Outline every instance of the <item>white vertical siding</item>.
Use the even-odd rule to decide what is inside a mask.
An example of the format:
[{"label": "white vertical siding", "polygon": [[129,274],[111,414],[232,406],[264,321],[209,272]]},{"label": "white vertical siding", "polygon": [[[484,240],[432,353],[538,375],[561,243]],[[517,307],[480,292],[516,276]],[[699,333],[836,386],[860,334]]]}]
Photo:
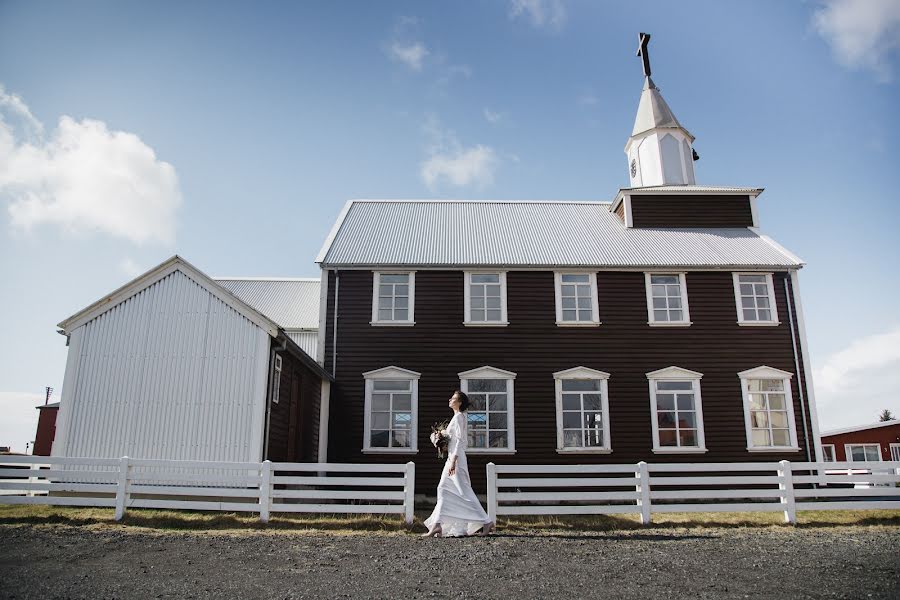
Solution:
[{"label": "white vertical siding", "polygon": [[261,459],[269,335],[256,325],[179,270],[174,272],[72,332],[60,414],[59,439],[53,454],[71,456],[153,458],[228,461],[257,461]]}]

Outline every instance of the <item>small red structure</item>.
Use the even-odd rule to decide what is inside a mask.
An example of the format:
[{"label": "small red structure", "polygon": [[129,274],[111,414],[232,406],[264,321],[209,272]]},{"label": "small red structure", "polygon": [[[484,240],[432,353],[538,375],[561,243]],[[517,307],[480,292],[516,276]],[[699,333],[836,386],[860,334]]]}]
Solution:
[{"label": "small red structure", "polygon": [[40,412],[33,450],[32,454],[40,456],[50,456],[55,435],[56,427],[56,421],[59,409],[60,403],[56,402],[38,406],[36,407]]},{"label": "small red structure", "polygon": [[872,424],[823,432],[821,439],[825,461],[863,461],[867,462],[890,461],[900,461],[900,419]]}]

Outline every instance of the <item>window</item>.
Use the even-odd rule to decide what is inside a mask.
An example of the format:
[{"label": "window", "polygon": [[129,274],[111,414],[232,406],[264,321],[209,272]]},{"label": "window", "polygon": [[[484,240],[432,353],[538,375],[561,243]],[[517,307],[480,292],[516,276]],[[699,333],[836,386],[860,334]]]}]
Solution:
[{"label": "window", "polygon": [[464,324],[474,326],[490,326],[507,325],[506,276],[505,272],[495,273],[468,272],[464,273],[465,281],[465,307]]},{"label": "window", "polygon": [[738,323],[742,325],[778,325],[778,320],[775,302],[773,281],[771,273],[734,273],[733,278],[738,318]]},{"label": "window", "polygon": [[272,381],[272,404],[278,404],[280,399],[280,384],[283,364],[282,357],[276,354],[274,357],[273,376]]},{"label": "window", "polygon": [[700,380],[703,374],[673,366],[646,374],[649,382],[654,453],[677,453],[706,452],[700,387]]},{"label": "window", "polygon": [[798,450],[790,382],[793,374],[769,367],[761,366],[738,374],[741,384],[744,407],[746,433],[749,451],[763,451]]},{"label": "window", "polygon": [[881,450],[879,444],[845,444],[846,461],[857,462],[881,462]]},{"label": "window", "polygon": [[836,462],[835,452],[835,448],[834,444],[823,444],[822,447],[823,454],[823,458],[825,462]]},{"label": "window", "polygon": [[392,366],[365,373],[365,403],[363,451],[371,453],[384,453],[395,452],[408,453],[417,451],[417,402],[419,373]]},{"label": "window", "polygon": [[394,273],[376,272],[373,275],[373,292],[372,325],[414,325],[415,272]]},{"label": "window", "polygon": [[584,325],[591,326],[600,324],[597,295],[596,273],[566,273],[556,272],[555,277],[556,303],[556,315],[557,325],[573,326]]},{"label": "window", "polygon": [[610,375],[604,372],[582,367],[570,369],[554,373],[556,396],[557,428],[557,451],[561,453],[566,452],[584,452],[607,453],[611,451],[610,440],[607,381]]},{"label": "window", "polygon": [[891,461],[900,462],[900,443],[891,443],[890,446],[891,457]]},{"label": "window", "polygon": [[467,452],[473,453],[486,452],[514,452],[513,385],[516,374],[492,367],[487,366],[459,373],[461,385],[460,389],[468,395],[470,403],[467,413],[468,439]]},{"label": "window", "polygon": [[667,274],[645,273],[645,278],[649,324],[657,326],[683,326],[691,324],[689,315],[685,273]]}]

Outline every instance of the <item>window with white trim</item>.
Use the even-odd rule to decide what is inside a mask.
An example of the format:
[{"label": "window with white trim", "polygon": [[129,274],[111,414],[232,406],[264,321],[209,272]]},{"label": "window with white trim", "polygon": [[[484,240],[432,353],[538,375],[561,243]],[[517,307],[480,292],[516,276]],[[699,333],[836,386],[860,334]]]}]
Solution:
[{"label": "window with white trim", "polygon": [[489,273],[485,272],[467,272],[464,274],[465,280],[465,306],[464,325],[507,325],[506,272]]},{"label": "window with white trim", "polygon": [[610,374],[583,367],[578,367],[554,373],[556,396],[557,420],[557,452],[611,452],[610,440],[607,380]]},{"label": "window with white trim", "polygon": [[677,367],[669,367],[646,374],[649,381],[654,452],[659,453],[674,452],[706,452],[700,386],[702,374]]},{"label": "window with white trim", "polygon": [[900,462],[900,443],[890,443],[891,461]]},{"label": "window with white trim", "polygon": [[791,373],[764,366],[739,373],[744,405],[746,434],[748,442],[748,450],[799,450],[798,445],[791,392]]},{"label": "window with white trim", "polygon": [[273,364],[273,376],[272,380],[273,384],[272,395],[272,404],[278,404],[280,400],[280,385],[282,372],[283,358],[275,353]]},{"label": "window with white trim", "polygon": [[650,325],[690,325],[685,273],[645,273],[645,280],[648,310],[648,321]]},{"label": "window with white trim", "polygon": [[461,384],[460,389],[469,396],[470,404],[467,414],[468,445],[467,449],[468,453],[514,451],[513,404],[514,397],[513,386],[516,374],[492,367],[483,367],[459,374]]},{"label": "window with white trim", "polygon": [[419,373],[396,367],[387,367],[363,374],[365,379],[365,403],[363,452],[415,452],[417,448],[417,403]]},{"label": "window with white trim", "polygon": [[845,452],[847,461],[856,462],[880,462],[882,461],[880,444],[845,444]]},{"label": "window with white trim", "polygon": [[557,325],[600,325],[597,292],[596,273],[579,273],[555,272],[556,311]]},{"label": "window with white trim", "polygon": [[835,444],[823,444],[822,447],[823,454],[823,458],[825,462],[836,462],[835,448]]},{"label": "window with white trim", "polygon": [[415,272],[373,272],[373,294],[372,317],[371,325],[414,325]]},{"label": "window with white trim", "polygon": [[733,273],[733,279],[738,319],[738,324],[749,325],[777,325],[778,321],[774,292],[773,278],[771,273]]}]

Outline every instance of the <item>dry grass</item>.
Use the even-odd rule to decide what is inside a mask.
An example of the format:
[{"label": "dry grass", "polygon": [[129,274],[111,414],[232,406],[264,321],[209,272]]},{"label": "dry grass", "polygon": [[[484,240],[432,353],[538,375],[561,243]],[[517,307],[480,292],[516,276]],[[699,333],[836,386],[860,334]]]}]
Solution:
[{"label": "dry grass", "polygon": [[[129,511],[121,522],[113,521],[113,509],[20,505],[0,506],[0,526],[67,526],[100,529],[112,528],[126,531],[242,533],[266,532],[309,533],[327,533],[337,535],[348,535],[372,533],[405,534],[423,527],[419,518],[413,528],[407,527],[400,516],[350,515],[274,515],[267,525],[260,523],[256,514],[134,509]],[[498,529],[504,533],[525,533],[597,531],[616,531],[682,528],[749,528],[786,527],[780,513],[675,513],[654,515],[652,525],[643,528],[636,515],[608,516],[558,516],[512,517],[499,520]],[[806,511],[798,513],[798,527],[809,528],[844,526],[877,526],[900,527],[900,510]]]}]

